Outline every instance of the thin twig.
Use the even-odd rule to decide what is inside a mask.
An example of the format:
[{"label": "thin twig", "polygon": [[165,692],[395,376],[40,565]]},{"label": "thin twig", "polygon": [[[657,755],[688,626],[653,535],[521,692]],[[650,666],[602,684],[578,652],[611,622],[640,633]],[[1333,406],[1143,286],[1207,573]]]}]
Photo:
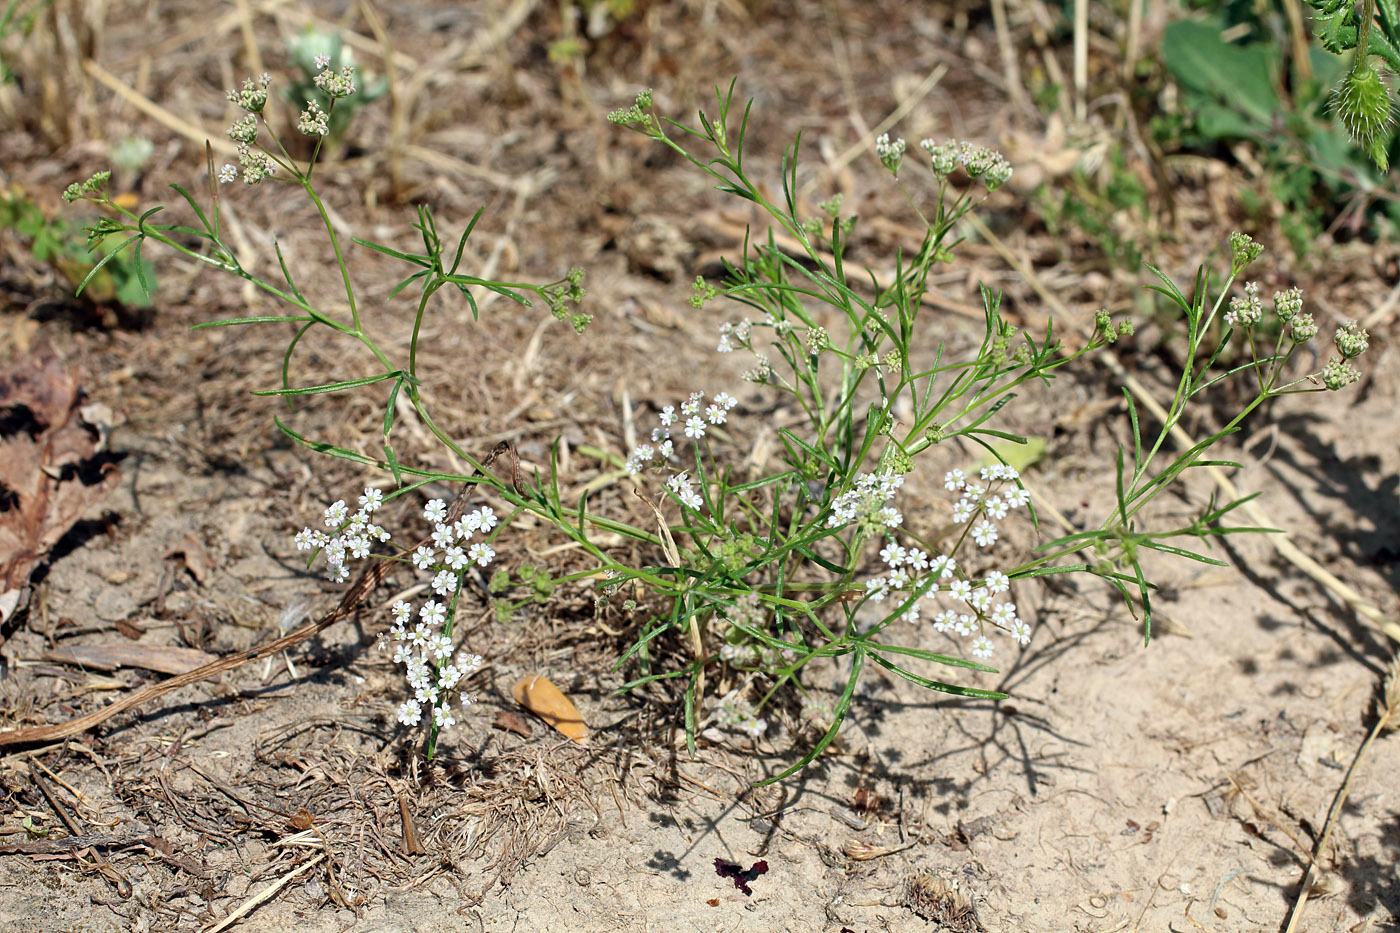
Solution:
[{"label": "thin twig", "polygon": [[1309,860],[1307,869],[1300,885],[1299,893],[1284,933],[1295,933],[1304,909],[1319,873],[1318,863],[1349,794],[1352,782],[1360,764],[1378,735],[1387,728],[1400,714],[1400,654],[1392,662],[1385,686],[1383,710],[1374,726],[1356,753],[1330,808]]}]

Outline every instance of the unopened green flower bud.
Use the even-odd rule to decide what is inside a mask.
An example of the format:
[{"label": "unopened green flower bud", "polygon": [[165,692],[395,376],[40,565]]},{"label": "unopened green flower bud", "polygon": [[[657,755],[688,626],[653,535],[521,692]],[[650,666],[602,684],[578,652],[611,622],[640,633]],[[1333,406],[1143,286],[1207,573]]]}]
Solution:
[{"label": "unopened green flower bud", "polygon": [[257,121],[253,116],[247,115],[234,123],[227,129],[227,135],[235,141],[243,145],[251,144],[257,136]]},{"label": "unopened green flower bud", "polygon": [[62,196],[65,201],[70,203],[80,199],[88,199],[100,201],[106,200],[105,189],[111,175],[111,171],[102,171],[92,175],[84,182],[70,184],[65,190]]},{"label": "unopened green flower bud", "polygon": [[818,206],[829,218],[834,220],[838,217],[843,198],[842,194],[838,193],[830,198],[820,203]]},{"label": "unopened green flower bud", "polygon": [[1312,315],[1304,313],[1298,313],[1290,322],[1290,337],[1296,343],[1304,343],[1315,337],[1319,329]]},{"label": "unopened green flower bud", "polygon": [[1330,390],[1339,390],[1354,383],[1360,379],[1360,373],[1348,362],[1332,358],[1323,369],[1322,378],[1325,387]]},{"label": "unopened green flower bud", "polygon": [[1126,337],[1134,335],[1135,331],[1135,325],[1133,321],[1129,320],[1124,320],[1118,323],[1117,330],[1119,337]]},{"label": "unopened green flower bud", "polygon": [[829,349],[831,344],[829,335],[824,327],[817,326],[808,329],[806,336],[806,347],[810,355],[817,355]]},{"label": "unopened green flower bud", "polygon": [[1338,328],[1335,335],[1335,344],[1342,357],[1348,360],[1356,358],[1366,351],[1368,346],[1369,334],[1355,322],[1349,322],[1343,326]]},{"label": "unopened green flower bud", "polygon": [[1247,235],[1237,231],[1230,234],[1229,241],[1232,256],[1231,265],[1231,274],[1236,275],[1242,271],[1262,253],[1263,247]]},{"label": "unopened green flower bud", "polygon": [[240,91],[229,91],[227,95],[228,100],[250,114],[260,113],[266,105],[270,80],[270,76],[264,72],[255,82],[252,78],[245,79]]},{"label": "unopened green flower bud", "polygon": [[883,466],[891,472],[898,474],[906,474],[912,471],[914,467],[913,460],[904,451],[892,446],[885,456]]}]

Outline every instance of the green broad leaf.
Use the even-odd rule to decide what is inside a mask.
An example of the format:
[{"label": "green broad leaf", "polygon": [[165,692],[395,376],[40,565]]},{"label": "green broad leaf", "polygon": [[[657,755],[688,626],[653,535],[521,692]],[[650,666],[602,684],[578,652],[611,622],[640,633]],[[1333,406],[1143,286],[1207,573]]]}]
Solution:
[{"label": "green broad leaf", "polygon": [[1168,25],[1161,44],[1162,60],[1178,83],[1203,98],[1198,104],[1198,126],[1203,118],[1202,131],[1228,136],[1249,136],[1272,127],[1274,115],[1283,109],[1271,81],[1278,68],[1278,53],[1272,44],[1258,43],[1239,45],[1225,42],[1217,24],[1182,20]]},{"label": "green broad leaf", "polygon": [[978,459],[975,464],[978,469],[991,466],[1000,462],[1010,466],[1022,473],[1045,457],[1047,446],[1047,439],[1039,436],[1031,436],[1026,438],[1023,444],[1006,441],[993,442],[989,441],[984,443],[990,450],[984,452]]}]

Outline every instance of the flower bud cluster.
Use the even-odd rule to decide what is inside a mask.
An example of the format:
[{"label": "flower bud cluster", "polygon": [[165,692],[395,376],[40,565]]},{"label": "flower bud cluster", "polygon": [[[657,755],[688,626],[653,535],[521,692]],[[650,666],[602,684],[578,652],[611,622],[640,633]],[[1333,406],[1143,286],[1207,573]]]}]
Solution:
[{"label": "flower bud cluster", "polygon": [[980,178],[988,192],[994,191],[1010,179],[1013,173],[1012,167],[1000,153],[990,148],[964,141],[952,140],[940,143],[932,139],[925,139],[919,145],[930,154],[932,170],[938,178],[943,179],[960,167],[973,179]]},{"label": "flower bud cluster", "polygon": [[1259,287],[1257,282],[1249,282],[1244,286],[1245,296],[1232,298],[1230,302],[1230,309],[1224,316],[1225,321],[1232,326],[1239,327],[1251,327],[1259,323],[1262,319],[1262,310],[1261,301],[1258,295]]},{"label": "flower bud cluster", "polygon": [[303,134],[309,136],[326,136],[329,132],[328,114],[323,110],[315,100],[307,100],[307,108],[299,115],[298,130]]},{"label": "flower bud cluster", "polygon": [[1255,260],[1263,252],[1263,247],[1246,234],[1237,231],[1231,233],[1229,237],[1229,243],[1231,251],[1231,275],[1237,275]]},{"label": "flower bud cluster", "polygon": [[346,65],[338,72],[326,68],[317,74],[313,79],[316,86],[324,93],[333,100],[346,98],[353,95],[357,91],[354,79],[355,65]]},{"label": "flower bud cluster", "polygon": [[263,73],[256,81],[251,78],[245,79],[240,90],[227,92],[227,99],[238,106],[248,114],[260,114],[266,105],[268,97],[268,90],[271,78],[269,74]]},{"label": "flower bud cluster", "polygon": [[898,138],[892,141],[888,134],[883,134],[875,140],[875,151],[877,156],[888,171],[897,176],[906,148],[905,140]]},{"label": "flower bud cluster", "polygon": [[66,202],[71,203],[80,199],[85,199],[102,201],[107,199],[106,187],[111,175],[111,171],[102,171],[94,174],[82,183],[71,183],[65,190],[62,196]]}]

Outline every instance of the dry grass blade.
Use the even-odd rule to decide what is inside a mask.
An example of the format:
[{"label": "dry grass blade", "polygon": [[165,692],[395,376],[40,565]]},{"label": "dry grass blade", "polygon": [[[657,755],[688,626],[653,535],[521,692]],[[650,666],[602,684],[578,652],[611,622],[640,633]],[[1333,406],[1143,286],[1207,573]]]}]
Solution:
[{"label": "dry grass blade", "polygon": [[1375,724],[1353,758],[1327,816],[1312,852],[1308,867],[1300,884],[1300,890],[1284,933],[1295,933],[1307,902],[1320,880],[1319,860],[1325,851],[1332,831],[1348,797],[1352,782],[1359,766],[1379,734],[1388,729],[1400,726],[1400,653],[1392,661],[1382,692],[1380,713]]},{"label": "dry grass blade", "polygon": [[204,933],[218,933],[226,929],[261,904],[271,898],[297,876],[320,863],[327,857],[321,854],[293,870],[260,892],[222,920],[216,924],[205,928]]}]

